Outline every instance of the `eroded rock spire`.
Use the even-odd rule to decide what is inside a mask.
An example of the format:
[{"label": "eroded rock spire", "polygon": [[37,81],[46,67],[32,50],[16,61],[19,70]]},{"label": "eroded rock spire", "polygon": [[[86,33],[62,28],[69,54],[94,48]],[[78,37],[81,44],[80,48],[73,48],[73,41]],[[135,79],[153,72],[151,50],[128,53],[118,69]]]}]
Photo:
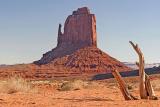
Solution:
[{"label": "eroded rock spire", "polygon": [[63,25],[59,24],[58,32],[57,47],[43,55],[43,56],[39,61],[35,61],[36,64],[44,64],[48,63],[56,58],[71,54],[72,53],[77,50],[85,47],[92,46],[97,47],[97,41],[96,24],[96,19],[95,15],[90,13],[90,10],[86,7],[81,7],[83,8],[79,8],[75,11],[73,11],[72,15],[69,15],[66,20],[64,26],[64,33],[61,32],[61,28],[62,26]]}]

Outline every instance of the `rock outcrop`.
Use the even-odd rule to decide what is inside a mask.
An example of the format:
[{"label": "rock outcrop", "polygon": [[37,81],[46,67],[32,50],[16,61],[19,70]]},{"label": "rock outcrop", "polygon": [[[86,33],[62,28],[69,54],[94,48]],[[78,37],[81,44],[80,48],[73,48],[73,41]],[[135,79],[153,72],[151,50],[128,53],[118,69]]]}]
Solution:
[{"label": "rock outcrop", "polygon": [[84,47],[89,46],[97,46],[97,42],[96,35],[97,37],[96,28],[96,20],[95,15],[90,13],[89,9],[86,7],[82,7],[84,8],[80,8],[76,11],[73,11],[72,15],[69,15],[65,22],[64,29],[64,33],[62,33],[61,29],[62,25],[60,24],[59,23],[58,34],[57,47],[43,55],[43,56],[41,59],[41,60],[33,62],[36,64],[46,64],[55,59],[56,58],[71,54],[72,53],[77,50]]},{"label": "rock outcrop", "polygon": [[[75,11],[73,11],[72,15],[69,15],[65,22],[64,27],[64,32],[61,31],[62,24],[59,24],[58,33],[57,47],[50,51],[44,54],[42,58],[38,61],[35,61],[34,64],[39,65],[40,65],[39,71],[43,71],[43,69],[47,69],[47,71],[52,72],[51,74],[54,72],[58,73],[67,72],[87,73],[88,72],[92,73],[103,72],[110,72],[111,70],[110,66],[114,66],[120,71],[126,71],[131,70],[131,69],[127,67],[122,63],[114,58],[103,52],[99,49],[97,47],[97,42],[96,23],[96,19],[95,15],[90,13],[89,9],[86,6]],[[54,71],[51,70],[54,69]]]},{"label": "rock outcrop", "polygon": [[61,32],[61,24],[59,25],[58,34],[58,47],[62,45],[75,45],[92,46],[97,46],[96,39],[96,19],[94,14],[91,14],[88,8],[84,7],[85,8],[80,8],[76,11],[74,11],[72,15],[68,16],[68,17],[65,22],[64,29],[64,33]]},{"label": "rock outcrop", "polygon": [[48,66],[50,65],[55,66],[59,66],[59,68],[67,68],[66,71],[85,73],[103,72],[109,72],[111,71],[111,67],[109,66],[115,66],[118,71],[127,71],[130,69],[124,65],[124,64],[112,57],[105,53],[99,49],[95,47],[91,46],[93,47],[87,47],[80,49],[76,51],[70,55],[67,55],[63,57],[55,59],[56,60],[50,61],[52,62],[46,65]]}]

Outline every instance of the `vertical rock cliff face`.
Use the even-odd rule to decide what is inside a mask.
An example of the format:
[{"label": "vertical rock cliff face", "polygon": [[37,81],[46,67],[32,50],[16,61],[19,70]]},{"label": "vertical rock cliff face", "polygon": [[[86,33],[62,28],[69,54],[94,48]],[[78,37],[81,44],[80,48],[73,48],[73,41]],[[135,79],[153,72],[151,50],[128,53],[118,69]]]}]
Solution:
[{"label": "vertical rock cliff face", "polygon": [[112,68],[111,66],[113,66],[119,71],[127,71],[132,70],[119,61],[97,48],[97,42],[96,23],[96,19],[95,15],[90,13],[89,9],[87,7],[83,7],[78,9],[68,16],[65,22],[63,31],[62,29],[61,31],[62,26],[63,25],[59,24],[58,33],[57,46],[49,52],[45,53],[41,59],[30,64],[23,64],[1,68],[0,69],[0,77],[8,77],[8,75],[14,75],[12,74],[20,75],[23,77],[35,79],[36,78],[42,79],[42,78],[46,79],[49,78],[70,77],[68,78],[75,77],[80,77],[84,78],[89,77],[96,74],[97,73],[106,73],[111,72]]},{"label": "vertical rock cliff face", "polygon": [[65,45],[72,45],[70,44],[77,46],[77,45],[84,46],[97,46],[96,39],[96,19],[94,14],[90,14],[90,10],[89,12],[88,8],[84,7],[85,8],[80,8],[76,11],[74,11],[72,15],[68,16],[67,20],[65,22],[64,29],[64,33],[61,32],[61,25],[59,25],[58,42],[58,46]]},{"label": "vertical rock cliff face", "polygon": [[43,56],[39,61],[35,61],[34,63],[39,64],[46,64],[55,59],[56,58],[71,54],[72,53],[77,50],[84,47],[91,46],[97,47],[97,42],[96,35],[97,37],[96,28],[96,20],[95,15],[90,13],[89,9],[86,7],[82,7],[84,8],[78,8],[78,10],[74,11],[73,11],[72,15],[69,15],[66,20],[64,26],[64,32],[62,33],[61,29],[62,25],[60,24],[59,23],[58,34],[57,47],[43,55]]},{"label": "vertical rock cliff face", "polygon": [[64,29],[62,33],[61,29],[62,25],[60,23],[59,25],[58,32],[57,47],[50,51],[44,54],[42,58],[38,61],[35,61],[34,63],[42,66],[40,66],[43,72],[43,69],[55,68],[62,69],[58,71],[54,70],[53,72],[74,72],[78,73],[89,72],[110,72],[111,70],[110,66],[115,66],[117,70],[122,71],[127,71],[131,69],[127,67],[122,63],[114,58],[103,52],[99,49],[97,47],[97,42],[96,23],[96,19],[95,15],[90,13],[89,9],[86,6],[75,11],[73,11],[72,15],[69,15],[66,20],[64,25]]}]

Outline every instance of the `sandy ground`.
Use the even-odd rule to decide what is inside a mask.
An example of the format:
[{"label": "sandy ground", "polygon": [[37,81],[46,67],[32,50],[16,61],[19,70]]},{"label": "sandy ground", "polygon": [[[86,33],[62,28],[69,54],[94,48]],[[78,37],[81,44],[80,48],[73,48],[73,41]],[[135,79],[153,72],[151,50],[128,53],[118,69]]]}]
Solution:
[{"label": "sandy ground", "polygon": [[[12,94],[0,93],[0,107],[160,107],[160,100],[141,100],[129,101],[125,101],[114,79],[108,79],[110,80],[96,81],[89,82],[90,85],[86,88],[80,89],[81,90],[65,91],[60,91],[58,90],[59,86],[61,83],[61,81],[37,81],[33,82],[35,88],[38,89],[38,92],[29,92],[31,93],[21,92],[14,93]],[[139,79],[133,78],[128,78],[124,80],[132,87],[130,90],[131,93],[136,96],[139,97],[138,85],[137,80]],[[160,96],[160,89],[159,85],[160,79],[157,78],[152,80],[152,83],[154,87],[156,94],[156,95]]]}]

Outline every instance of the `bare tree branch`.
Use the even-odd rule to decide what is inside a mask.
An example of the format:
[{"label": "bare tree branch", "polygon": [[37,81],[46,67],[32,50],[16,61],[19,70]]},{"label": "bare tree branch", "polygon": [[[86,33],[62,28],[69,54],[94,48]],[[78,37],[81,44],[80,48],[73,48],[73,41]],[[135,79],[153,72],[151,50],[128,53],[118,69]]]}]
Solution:
[{"label": "bare tree branch", "polygon": [[155,95],[153,88],[150,82],[149,76],[145,73],[144,67],[145,63],[143,54],[137,44],[136,45],[131,41],[128,42],[132,45],[132,46],[138,55],[139,57],[139,62],[136,62],[136,64],[139,68],[139,72],[140,82],[140,95],[141,99],[148,99],[148,95],[150,99],[155,99],[153,100],[158,99]]},{"label": "bare tree branch", "polygon": [[118,83],[123,96],[124,96],[125,100],[137,100],[139,99],[135,97],[129,93],[128,88],[128,87],[125,82],[122,78],[118,71],[114,68],[112,66],[112,73],[115,78],[116,79]]}]

